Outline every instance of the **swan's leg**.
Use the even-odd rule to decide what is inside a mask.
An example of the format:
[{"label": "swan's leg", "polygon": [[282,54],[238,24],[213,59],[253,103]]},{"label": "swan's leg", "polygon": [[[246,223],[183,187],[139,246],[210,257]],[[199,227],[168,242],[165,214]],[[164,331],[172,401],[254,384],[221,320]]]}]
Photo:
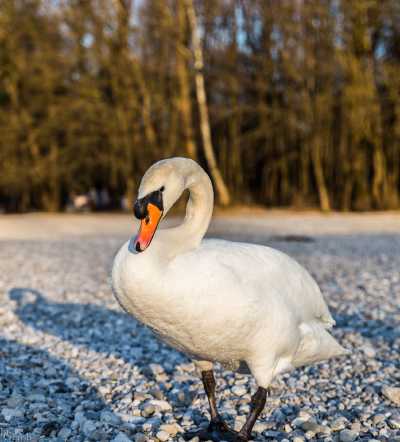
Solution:
[{"label": "swan's leg", "polygon": [[219,414],[217,409],[215,393],[216,384],[213,369],[209,370],[203,371],[201,373],[204,388],[207,395],[210,409],[211,421],[209,427],[209,431],[218,430],[224,430],[229,431],[228,427]]},{"label": "swan's leg", "polygon": [[210,423],[207,429],[193,432],[189,432],[183,435],[186,440],[190,440],[195,437],[197,437],[202,441],[215,441],[217,442],[223,440],[229,442],[234,442],[239,441],[237,432],[231,430],[221,417],[218,412],[216,403],[215,390],[216,385],[213,370],[212,369],[201,370],[201,375],[203,383],[209,402],[211,419]]},{"label": "swan's leg", "polygon": [[267,395],[268,390],[262,387],[259,387],[256,392],[253,396],[251,400],[251,405],[250,403],[251,410],[249,415],[245,423],[242,428],[238,433],[239,439],[246,441],[251,439],[251,432],[257,419],[263,410],[265,406]]}]

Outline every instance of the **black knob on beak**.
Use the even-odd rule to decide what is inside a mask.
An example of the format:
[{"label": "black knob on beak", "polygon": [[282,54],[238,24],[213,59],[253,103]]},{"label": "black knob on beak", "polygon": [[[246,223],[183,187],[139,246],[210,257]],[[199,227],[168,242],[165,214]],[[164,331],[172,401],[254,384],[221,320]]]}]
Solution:
[{"label": "black knob on beak", "polygon": [[162,191],[158,190],[150,193],[142,198],[135,201],[134,208],[134,215],[139,219],[145,219],[148,215],[148,211],[147,207],[149,203],[153,204],[161,210],[159,211],[163,211],[163,200]]},{"label": "black knob on beak", "polygon": [[148,215],[147,203],[148,204],[147,198],[143,198],[137,200],[134,205],[134,213],[135,217],[139,219],[143,219],[147,217]]}]

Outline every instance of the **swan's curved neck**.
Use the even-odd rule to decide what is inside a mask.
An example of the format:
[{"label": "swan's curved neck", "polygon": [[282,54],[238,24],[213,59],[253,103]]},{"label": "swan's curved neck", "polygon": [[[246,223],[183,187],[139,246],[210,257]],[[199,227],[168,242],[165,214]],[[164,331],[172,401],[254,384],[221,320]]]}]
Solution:
[{"label": "swan's curved neck", "polygon": [[165,240],[168,241],[169,252],[169,256],[173,256],[194,249],[199,245],[207,230],[212,216],[214,198],[212,185],[209,177],[202,169],[198,168],[194,173],[188,176],[186,188],[189,190],[189,197],[186,208],[186,214],[182,223],[178,226],[164,230]]}]

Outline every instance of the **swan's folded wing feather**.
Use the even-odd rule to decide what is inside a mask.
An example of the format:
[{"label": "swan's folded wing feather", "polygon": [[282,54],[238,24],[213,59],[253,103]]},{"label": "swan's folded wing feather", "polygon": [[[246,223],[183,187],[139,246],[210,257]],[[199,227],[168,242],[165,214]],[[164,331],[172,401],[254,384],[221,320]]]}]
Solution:
[{"label": "swan's folded wing feather", "polygon": [[203,240],[201,247],[196,251],[197,259],[204,259],[231,275],[230,279],[234,280],[246,291],[248,296],[257,296],[260,302],[269,300],[267,295],[280,296],[287,307],[295,311],[298,316],[300,322],[309,321],[318,321],[327,329],[331,329],[335,323],[319,288],[312,276],[301,265],[284,253],[269,247],[253,244],[233,242],[213,239]]}]

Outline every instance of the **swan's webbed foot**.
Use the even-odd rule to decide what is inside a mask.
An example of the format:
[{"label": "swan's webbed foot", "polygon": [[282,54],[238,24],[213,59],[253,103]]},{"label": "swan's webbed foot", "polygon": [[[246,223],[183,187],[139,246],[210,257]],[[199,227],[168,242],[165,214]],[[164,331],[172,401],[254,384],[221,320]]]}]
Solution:
[{"label": "swan's webbed foot", "polygon": [[184,439],[188,441],[197,436],[201,441],[212,441],[217,442],[221,441],[232,442],[241,442],[249,439],[244,439],[235,431],[229,428],[227,424],[224,421],[220,420],[215,422],[211,422],[207,428],[199,431],[188,432],[183,435]]}]

